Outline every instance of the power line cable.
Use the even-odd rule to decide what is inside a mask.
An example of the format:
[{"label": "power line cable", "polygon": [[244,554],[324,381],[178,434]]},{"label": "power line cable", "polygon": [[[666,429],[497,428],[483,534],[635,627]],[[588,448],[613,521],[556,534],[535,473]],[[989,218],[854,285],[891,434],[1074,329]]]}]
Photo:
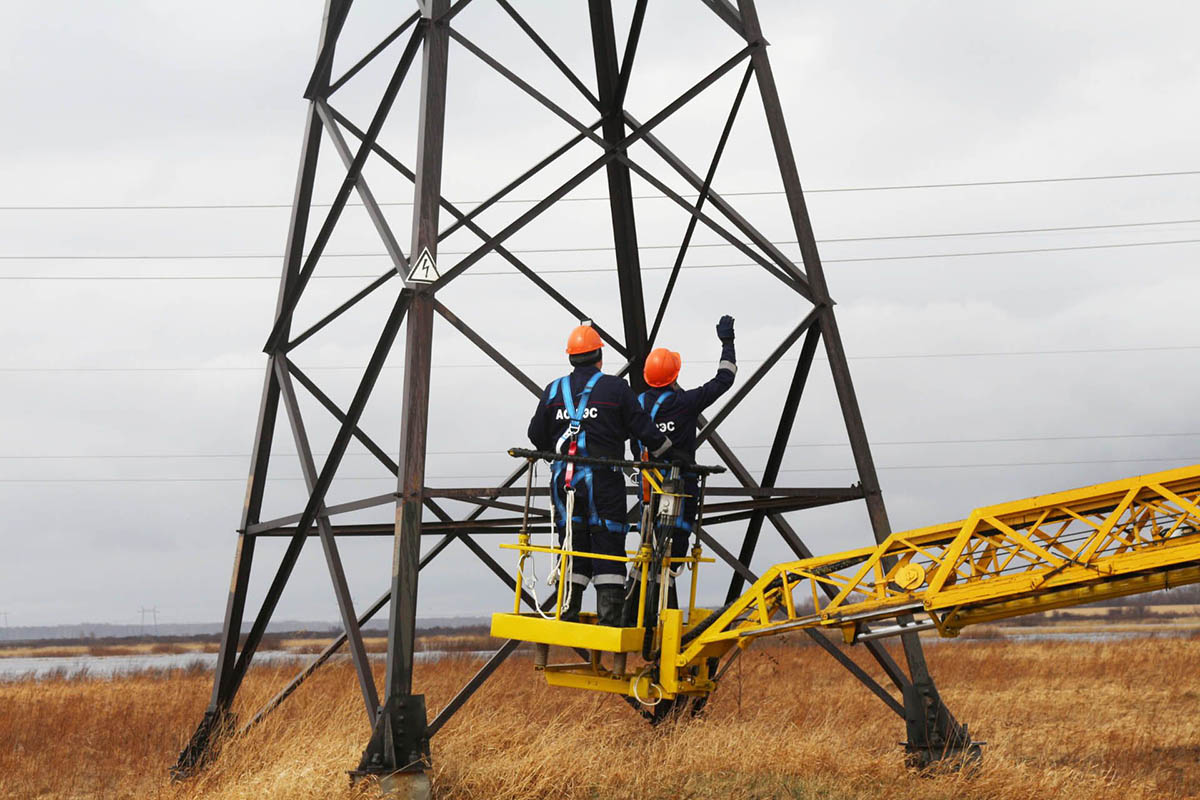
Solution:
[{"label": "power line cable", "polygon": [[[1110,223],[1090,225],[1057,226],[1049,227],[932,233],[920,234],[886,235],[828,238],[817,240],[820,244],[874,241],[883,241],[1003,235],[1032,234],[1097,230],[1120,229],[1178,224],[1195,224],[1200,220],[1168,220],[1128,223]],[[719,243],[715,245],[706,244],[689,247],[733,246],[727,243]],[[795,245],[794,241],[772,242],[777,245]],[[657,247],[669,247],[665,245]]]},{"label": "power line cable", "polygon": [[[1194,244],[1200,243],[1200,239],[1176,240],[1000,250],[822,259],[823,264],[879,262],[1043,253]],[[28,275],[0,276],[0,280],[49,281],[94,281],[117,280],[127,281],[142,280],[168,281],[185,280],[193,281],[216,280],[279,280],[279,275],[183,275],[116,275],[98,276],[82,275],[60,276]],[[545,270],[537,271],[542,277],[572,274],[595,273],[615,273],[616,267],[589,267]],[[690,271],[699,270],[755,267],[761,266],[753,261],[721,264],[686,265],[681,268]],[[500,276],[511,277],[522,274],[514,269],[502,271],[466,271],[464,277]],[[378,274],[313,275],[311,279],[378,279]],[[362,253],[358,254],[337,254],[341,257],[387,257],[386,253]],[[673,270],[673,266],[641,266],[641,272]],[[92,260],[91,256],[69,257],[73,260]],[[197,255],[196,259],[211,259],[211,257]],[[113,260],[126,260],[128,257],[113,257]],[[187,256],[167,258],[193,258]],[[140,261],[144,257],[133,257]]]},{"label": "power line cable", "polygon": [[[1178,457],[1128,458],[1089,460],[1043,461],[1032,461],[965,464],[907,465],[888,465],[876,467],[881,470],[912,470],[978,468],[997,468],[1041,466],[1088,465],[1123,463],[1179,462],[1192,463],[1200,462],[1200,456]],[[837,471],[838,472],[857,472],[857,467],[821,468],[803,468],[781,469],[780,473],[804,473]]]},{"label": "power line cable", "polygon": [[850,263],[926,259],[954,258],[958,257],[1021,254],[1112,249],[1137,247],[1176,245],[1200,243],[1200,239],[1182,239],[1161,241],[1086,245],[985,251],[932,254],[923,254],[865,257],[851,258],[823,259],[823,263]]},{"label": "power line cable", "polygon": [[[1200,223],[1200,219],[1177,219],[1137,222],[970,231],[842,237],[818,239],[817,244],[848,243],[1027,234],[1122,229]],[[107,261],[130,260],[280,260],[282,254],[234,254],[139,254],[117,255],[73,254],[0,255],[0,260],[94,260]],[[611,245],[510,249],[513,254],[535,254],[589,252],[608,252],[614,249]],[[324,253],[323,258],[365,258],[390,257],[388,253],[379,252]],[[690,243],[689,249],[727,248],[735,246],[728,242]],[[639,250],[678,250],[678,244],[639,245]],[[469,255],[472,250],[444,250],[438,256]],[[771,240],[775,246],[799,246],[795,239]]]},{"label": "power line cable", "polygon": [[[1200,457],[1181,457],[1128,458],[1087,460],[1047,461],[1022,461],[1016,462],[903,465],[891,465],[877,466],[877,470],[909,470],[1020,467],[1038,466],[1088,465],[1122,463],[1181,462],[1200,462]],[[231,482],[244,483],[247,478],[243,477],[172,477],[138,478],[20,478],[14,479],[0,478],[0,483],[44,484],[65,483],[214,483]],[[432,475],[426,477],[433,480],[491,480],[505,478],[501,473],[480,475]],[[858,472],[856,467],[814,467],[810,468],[788,468],[779,471],[785,473]],[[393,475],[379,476],[338,476],[344,481],[368,481],[379,480],[396,481]],[[304,481],[302,476],[267,476],[267,481]]]},{"label": "power line cable", "polygon": [[[1171,438],[1200,436],[1200,431],[1192,432],[1069,435],[923,440],[881,441],[870,442],[870,447],[1011,443],[1159,438]],[[86,454],[64,455],[0,455],[1,460],[161,460],[184,459],[242,459],[251,457],[251,453],[177,453],[173,454]],[[453,450],[429,451],[427,455],[446,456],[463,456],[492,455],[504,453],[507,448],[500,446],[492,449],[478,450]],[[787,445],[787,449],[811,448],[850,447],[849,442],[801,442]],[[769,449],[771,444],[741,445],[737,449]],[[374,457],[373,453],[359,452],[347,452],[346,457]],[[295,458],[296,453],[272,453],[273,458]],[[313,457],[324,457],[329,453],[313,453]]]},{"label": "power line cable", "polygon": [[[805,190],[806,194],[868,192],[1046,184],[1188,176],[1200,174],[1200,170],[1177,170],[1173,171],[1018,179],[844,187],[814,188]],[[51,205],[0,205],[0,211],[120,211],[161,210],[206,210],[291,209],[292,203],[216,203],[172,204],[139,203],[135,204]],[[768,191],[741,191],[720,193],[722,197],[779,196],[785,193],[780,190]],[[497,203],[527,204],[539,202],[544,198],[501,198]],[[561,200],[572,202],[609,201],[608,196],[566,197]],[[391,201],[378,204],[382,206],[412,206],[411,201]],[[648,195],[636,195],[633,199],[668,199],[660,194]],[[483,200],[455,201],[456,205],[474,205],[484,202]],[[329,203],[313,203],[311,207],[330,207]],[[359,207],[362,203],[346,203]]]},{"label": "power line cable", "polygon": [[[1020,351],[993,351],[941,353],[880,354],[849,356],[849,361],[898,360],[937,358],[1020,357],[1036,356],[1189,351],[1200,350],[1200,344],[1132,347],[1032,350]],[[0,373],[133,373],[230,371],[261,372],[265,366],[177,366],[157,367],[0,367]],[[328,371],[361,371],[364,367],[356,365],[318,365],[305,367],[305,372]],[[493,368],[497,366],[489,361],[471,364],[435,364],[431,369],[472,369]],[[562,367],[562,362],[527,363],[513,364],[524,369]],[[384,365],[383,370],[402,370],[399,365]],[[762,363],[760,360],[746,360],[739,362],[746,365]],[[695,359],[692,364],[710,364],[715,362]],[[796,359],[785,359],[778,363],[795,363]],[[823,360],[823,356],[817,356],[817,360]]]},{"label": "power line cable", "polygon": [[[134,254],[116,255],[70,254],[0,255],[0,261],[197,261],[242,260],[281,260],[282,254],[231,253],[227,254]],[[819,240],[818,243],[880,241],[887,240],[940,238],[1018,233],[1043,232],[1194,223],[1200,220],[1173,220],[1156,222],[1001,231],[919,234],[896,236],[880,236]],[[1111,243],[1095,245],[1077,245],[1049,248],[935,254],[915,254],[902,256],[884,257],[821,259],[826,263],[844,263],[850,261],[865,261],[888,260],[895,258],[928,258],[1088,249],[1194,243],[1200,239],[1185,239],[1145,242]],[[513,250],[513,254],[609,251],[611,247],[578,247]],[[387,252],[371,252],[324,253],[322,258],[391,258]],[[548,270],[549,274],[568,272],[594,272],[611,271],[613,267],[595,267],[569,270]],[[684,268],[701,268],[754,266],[750,263],[688,265]],[[690,247],[733,247],[731,243],[708,243]],[[639,249],[677,249],[675,245],[651,245]],[[475,251],[446,251],[438,255],[467,255]],[[655,267],[640,267],[644,270],[670,270],[673,266],[664,265]],[[774,245],[795,245],[795,241],[774,241]],[[467,273],[469,274],[510,274],[510,272],[494,273]],[[374,276],[334,276],[339,277],[378,277]],[[278,275],[267,276],[278,279]]]}]

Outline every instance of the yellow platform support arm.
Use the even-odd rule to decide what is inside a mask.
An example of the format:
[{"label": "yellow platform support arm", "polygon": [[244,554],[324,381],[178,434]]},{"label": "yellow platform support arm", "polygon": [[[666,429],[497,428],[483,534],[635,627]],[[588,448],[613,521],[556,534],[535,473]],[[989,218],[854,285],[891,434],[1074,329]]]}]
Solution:
[{"label": "yellow platform support arm", "polygon": [[[810,627],[840,628],[847,642],[929,628],[954,637],[963,626],[1200,581],[1200,465],[1196,465],[977,509],[966,520],[894,534],[877,546],[776,565],[766,572],[745,594],[684,640],[674,663],[681,668],[759,637]],[[912,623],[901,625],[898,618],[912,616]]]}]

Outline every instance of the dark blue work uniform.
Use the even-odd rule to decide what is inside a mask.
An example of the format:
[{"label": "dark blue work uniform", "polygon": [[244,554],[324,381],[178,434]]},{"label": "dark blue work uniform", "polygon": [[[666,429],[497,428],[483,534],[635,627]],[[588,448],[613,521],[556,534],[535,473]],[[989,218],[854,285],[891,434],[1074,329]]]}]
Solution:
[{"label": "dark blue work uniform", "polygon": [[[639,403],[650,415],[657,428],[672,440],[670,455],[673,460],[696,463],[698,417],[734,384],[736,365],[734,342],[722,342],[722,354],[716,375],[698,388],[687,390],[675,390],[669,387],[651,388],[638,396]],[[685,474],[683,513],[672,542],[672,558],[686,556],[688,535],[692,530],[697,514],[698,481],[696,476]],[[634,457],[639,457],[638,442],[633,442]]]},{"label": "dark blue work uniform", "polygon": [[[594,365],[576,367],[571,374],[551,382],[545,389],[528,427],[528,437],[537,450],[566,453],[573,421],[579,424],[576,435],[577,453],[587,456],[622,459],[626,439],[637,438],[655,453],[665,453],[672,441],[655,427],[624,379],[604,374]],[[616,467],[595,467],[576,465],[571,484],[576,493],[572,518],[573,550],[624,556],[628,512],[624,474]],[[623,562],[575,558],[571,578],[574,583],[623,586],[625,575]],[[551,494],[555,509],[555,522],[562,542],[565,531],[565,462],[555,461],[552,470]]]}]

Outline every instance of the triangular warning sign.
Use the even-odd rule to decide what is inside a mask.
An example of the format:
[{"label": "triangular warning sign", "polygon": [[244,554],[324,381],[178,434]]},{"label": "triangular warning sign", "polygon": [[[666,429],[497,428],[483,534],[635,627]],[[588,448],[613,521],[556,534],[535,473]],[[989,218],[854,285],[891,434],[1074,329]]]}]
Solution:
[{"label": "triangular warning sign", "polygon": [[414,260],[405,281],[409,283],[416,282],[433,283],[441,277],[434,259],[426,246],[422,251],[418,259]]}]

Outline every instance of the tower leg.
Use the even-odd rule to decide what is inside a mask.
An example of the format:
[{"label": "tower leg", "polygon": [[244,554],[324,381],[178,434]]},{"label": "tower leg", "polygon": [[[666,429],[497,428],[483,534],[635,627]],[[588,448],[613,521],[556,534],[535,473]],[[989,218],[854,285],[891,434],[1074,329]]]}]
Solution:
[{"label": "tower leg", "polygon": [[[413,694],[413,662],[425,468],[434,303],[434,295],[429,285],[414,284],[407,322],[398,497],[396,515],[385,698],[372,735],[355,774],[376,776],[386,795],[401,798],[429,797],[430,787],[425,771],[430,761],[428,721],[423,695]],[[437,255],[449,29],[436,21],[449,10],[449,0],[431,0],[424,5],[421,25],[425,25],[418,147],[415,178],[411,257],[415,264],[427,250],[436,263]]]},{"label": "tower leg", "polygon": [[[738,0],[746,41],[756,44],[751,58],[803,261],[814,296],[814,302],[823,307],[821,325],[826,353],[841,407],[876,542],[881,544],[892,532],[840,335],[803,192],[781,105],[754,0]],[[909,748],[916,742],[925,757],[937,759],[945,748],[965,740],[969,744],[965,726],[956,722],[940,699],[928,670],[918,636],[914,633],[902,635],[902,644],[908,663],[912,686],[905,690],[906,719],[909,725]],[[920,733],[920,739],[913,740],[914,724]]]},{"label": "tower leg", "polygon": [[[216,740],[233,725],[230,709],[244,673],[235,669],[256,539],[243,533],[249,526],[259,523],[281,392],[271,357],[266,368],[245,503],[242,514],[232,576],[210,703],[199,725],[171,771],[175,778],[185,777],[201,767],[212,756]],[[322,129],[314,102],[309,102],[276,310],[277,317],[301,264],[321,141]],[[329,63],[347,8],[344,0],[326,0],[318,50],[322,57],[314,75],[320,88],[328,86]]]}]

